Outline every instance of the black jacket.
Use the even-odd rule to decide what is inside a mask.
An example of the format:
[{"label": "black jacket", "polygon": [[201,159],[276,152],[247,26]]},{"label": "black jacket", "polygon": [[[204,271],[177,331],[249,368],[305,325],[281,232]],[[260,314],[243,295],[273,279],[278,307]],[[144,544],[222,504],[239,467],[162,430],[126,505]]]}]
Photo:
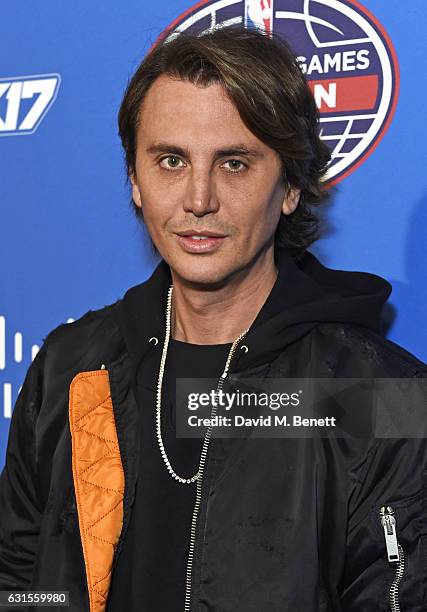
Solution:
[{"label": "black jacket", "polygon": [[[248,436],[242,439],[211,438],[201,485],[187,606],[188,611],[242,612],[314,611],[375,612],[389,609],[390,591],[402,570],[398,591],[401,611],[419,612],[427,609],[427,446],[424,438],[386,439],[332,437],[261,439]],[[97,311],[90,311],[74,323],[61,325],[48,335],[28,372],[13,413],[5,467],[0,480],[0,589],[61,589],[70,591],[70,611],[104,611],[110,584],[130,519],[138,474],[138,411],[132,387],[134,372],[131,358],[133,333],[137,327],[147,329],[137,339],[144,344],[140,367],[147,351],[162,350],[164,306],[171,275],[165,262],[161,262],[149,280],[129,290],[122,299]],[[249,351],[237,351],[227,379],[231,382],[244,378],[425,378],[427,366],[379,334],[381,310],[390,292],[390,284],[373,274],[328,270],[309,252],[297,263],[283,250],[278,254],[279,286],[288,291],[285,307],[249,332],[244,341]],[[389,504],[393,508],[402,552],[399,564],[389,563],[378,509]],[[157,346],[148,340],[154,335],[160,340]],[[180,601],[176,610],[185,610]]]}]

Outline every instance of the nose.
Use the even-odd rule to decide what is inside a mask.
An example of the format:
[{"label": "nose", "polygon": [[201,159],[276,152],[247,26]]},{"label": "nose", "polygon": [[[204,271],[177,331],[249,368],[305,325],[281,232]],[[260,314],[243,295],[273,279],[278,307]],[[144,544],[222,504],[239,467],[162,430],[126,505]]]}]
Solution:
[{"label": "nose", "polygon": [[219,207],[216,192],[214,180],[209,168],[203,169],[197,169],[193,167],[191,172],[189,173],[187,187],[184,200],[184,208],[185,212],[191,212],[196,216],[200,216],[217,211]]}]

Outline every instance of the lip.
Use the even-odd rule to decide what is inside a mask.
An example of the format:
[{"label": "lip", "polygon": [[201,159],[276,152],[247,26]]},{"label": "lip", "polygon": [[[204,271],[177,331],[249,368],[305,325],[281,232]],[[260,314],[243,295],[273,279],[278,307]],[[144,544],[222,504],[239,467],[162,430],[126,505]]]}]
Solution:
[{"label": "lip", "polygon": [[204,231],[200,230],[194,230],[190,228],[190,229],[184,231],[178,232],[177,231],[177,235],[182,236],[195,236],[193,235],[201,236],[205,236],[216,237],[220,238],[225,237],[224,235],[217,232],[215,232],[208,230]]},{"label": "lip", "polygon": [[[185,235],[177,234],[177,240],[181,247],[188,253],[211,253],[217,250],[222,244],[226,238],[226,236],[217,236],[206,233],[205,234],[199,233],[193,233],[190,235]],[[196,235],[210,236],[204,239],[197,239],[190,237]]]}]

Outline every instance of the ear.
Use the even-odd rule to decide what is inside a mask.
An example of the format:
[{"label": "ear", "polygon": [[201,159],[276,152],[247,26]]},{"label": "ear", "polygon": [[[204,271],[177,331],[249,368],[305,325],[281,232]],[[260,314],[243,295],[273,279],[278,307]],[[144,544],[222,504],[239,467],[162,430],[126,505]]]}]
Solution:
[{"label": "ear", "polygon": [[288,215],[294,212],[297,207],[300,200],[301,190],[291,186],[288,189],[282,204],[282,210],[283,214]]},{"label": "ear", "polygon": [[132,198],[134,202],[137,207],[142,208],[141,197],[140,192],[138,187],[135,173],[131,173],[130,175],[130,179],[132,187]]}]

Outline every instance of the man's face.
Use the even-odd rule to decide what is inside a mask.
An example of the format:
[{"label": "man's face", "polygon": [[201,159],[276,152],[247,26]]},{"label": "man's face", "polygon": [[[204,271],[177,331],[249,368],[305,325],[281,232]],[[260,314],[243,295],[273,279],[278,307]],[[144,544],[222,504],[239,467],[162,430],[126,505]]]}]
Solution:
[{"label": "man's face", "polygon": [[[292,189],[288,195],[282,177],[280,156],[246,128],[233,104],[226,95],[221,85],[215,84],[203,88],[162,74],[152,85],[143,104],[137,138],[135,177],[131,176],[133,200],[142,209],[144,220],[153,242],[174,273],[187,282],[207,284],[222,283],[245,268],[250,268],[265,251],[273,248],[274,235],[281,213],[290,214],[298,203],[299,191]],[[188,232],[192,235],[213,232],[216,237],[198,239],[181,235]]]}]

